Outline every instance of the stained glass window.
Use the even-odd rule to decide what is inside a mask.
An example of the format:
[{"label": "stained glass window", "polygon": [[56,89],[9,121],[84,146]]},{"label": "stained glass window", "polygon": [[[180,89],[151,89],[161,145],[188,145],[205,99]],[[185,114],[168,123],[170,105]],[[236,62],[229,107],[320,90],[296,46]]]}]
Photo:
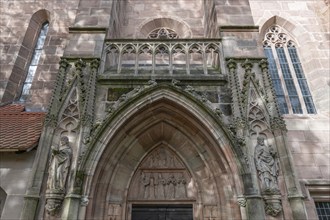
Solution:
[{"label": "stained glass window", "polygon": [[285,32],[285,31],[278,26],[271,26],[265,36],[263,44],[264,44],[264,51],[269,63],[269,70],[277,98],[281,114],[316,114],[316,111],[310,91],[294,43]]}]

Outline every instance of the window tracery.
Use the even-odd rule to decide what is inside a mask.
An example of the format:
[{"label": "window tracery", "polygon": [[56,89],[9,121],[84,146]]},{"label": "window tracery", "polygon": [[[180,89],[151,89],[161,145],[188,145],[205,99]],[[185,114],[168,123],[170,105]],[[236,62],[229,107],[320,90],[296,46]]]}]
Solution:
[{"label": "window tracery", "polygon": [[175,31],[168,28],[161,27],[163,28],[158,28],[150,32],[148,36],[148,39],[178,39],[179,37],[177,33]]},{"label": "window tracery", "polygon": [[275,25],[270,27],[265,35],[263,43],[265,55],[267,56],[269,64],[269,71],[272,79],[280,110],[282,114],[315,114],[316,112],[312,97],[302,67],[296,48],[295,43],[285,31],[278,26]]}]

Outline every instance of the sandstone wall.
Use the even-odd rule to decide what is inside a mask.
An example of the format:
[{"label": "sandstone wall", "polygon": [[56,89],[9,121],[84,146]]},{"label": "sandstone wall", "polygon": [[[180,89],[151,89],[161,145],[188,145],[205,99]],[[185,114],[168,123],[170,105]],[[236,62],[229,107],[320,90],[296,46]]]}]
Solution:
[{"label": "sandstone wall", "polygon": [[19,219],[21,211],[23,207],[23,201],[24,197],[27,187],[29,178],[32,174],[32,166],[34,159],[35,154],[36,150],[32,150],[32,151],[25,153],[20,154],[0,152],[0,187],[5,191],[7,195],[6,199],[1,216],[1,219]]},{"label": "sandstone wall", "polygon": [[[276,23],[290,32],[298,44],[297,48],[303,67],[316,107],[317,114],[300,116],[298,115],[289,115],[284,117],[288,128],[288,142],[299,180],[303,186],[304,193],[310,219],[315,219],[316,215],[313,196],[309,193],[308,189],[309,185],[315,185],[319,187],[323,187],[329,184],[330,174],[329,115],[329,87],[330,83],[329,74],[329,38],[329,5],[324,1],[270,1],[250,0],[250,3],[255,24],[261,27],[260,33],[273,23]],[[323,191],[323,196],[329,195],[329,191]]]}]

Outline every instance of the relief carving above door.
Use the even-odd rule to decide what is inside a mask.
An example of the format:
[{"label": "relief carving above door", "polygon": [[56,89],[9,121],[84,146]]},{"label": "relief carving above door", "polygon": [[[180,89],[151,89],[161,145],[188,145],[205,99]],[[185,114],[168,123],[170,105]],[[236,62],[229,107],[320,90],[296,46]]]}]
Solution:
[{"label": "relief carving above door", "polygon": [[181,160],[169,147],[161,146],[150,152],[142,162],[134,175],[130,188],[129,195],[129,200],[195,200],[195,189],[193,179]]}]

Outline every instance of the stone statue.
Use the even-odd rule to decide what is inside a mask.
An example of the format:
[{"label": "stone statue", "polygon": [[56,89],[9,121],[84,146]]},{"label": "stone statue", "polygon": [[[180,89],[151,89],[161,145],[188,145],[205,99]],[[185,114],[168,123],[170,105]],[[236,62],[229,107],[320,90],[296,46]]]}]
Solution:
[{"label": "stone statue", "polygon": [[276,156],[276,153],[274,149],[270,146],[269,147],[264,144],[264,138],[262,137],[258,137],[257,140],[257,144],[255,148],[255,162],[258,175],[259,178],[262,184],[262,189],[265,191],[278,191],[277,177],[278,177],[279,172],[279,168]]},{"label": "stone statue", "polygon": [[49,171],[49,176],[47,184],[48,190],[54,191],[52,190],[61,191],[65,192],[65,186],[70,167],[72,154],[72,150],[69,144],[69,140],[67,136],[63,136],[60,140],[60,146],[52,146],[51,149],[51,157]]},{"label": "stone statue", "polygon": [[171,174],[169,178],[167,180],[167,189],[166,198],[171,199],[175,198],[175,188],[177,184],[177,182],[173,174]]},{"label": "stone statue", "polygon": [[146,174],[142,172],[141,175],[141,181],[142,185],[141,183],[142,188],[141,192],[143,196],[143,198],[147,198],[149,197],[149,193],[150,179],[145,175]]},{"label": "stone statue", "polygon": [[181,174],[181,178],[180,176],[177,180],[176,190],[175,197],[178,198],[185,198],[187,197],[186,186],[187,183],[185,178],[184,178],[183,174]]}]

